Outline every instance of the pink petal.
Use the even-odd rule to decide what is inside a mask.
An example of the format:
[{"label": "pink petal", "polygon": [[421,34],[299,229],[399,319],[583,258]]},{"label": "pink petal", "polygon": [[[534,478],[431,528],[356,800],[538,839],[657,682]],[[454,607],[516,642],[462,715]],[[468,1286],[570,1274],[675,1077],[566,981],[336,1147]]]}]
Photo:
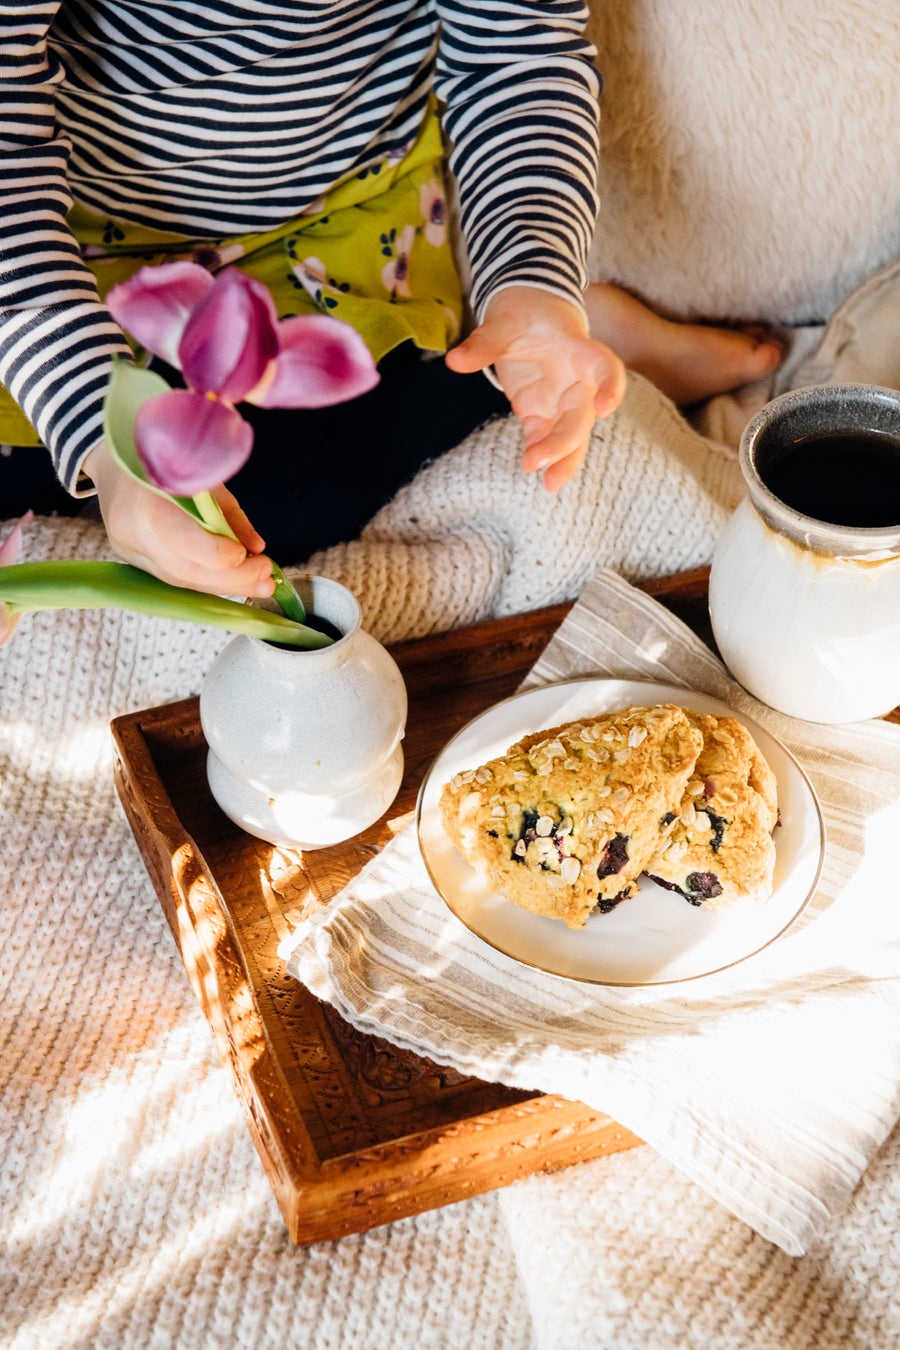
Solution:
[{"label": "pink petal", "polygon": [[34,518],[33,512],[29,509],[19,520],[0,545],[0,566],[6,566],[14,564],[18,561],[23,545],[23,527],[31,523]]},{"label": "pink petal", "polygon": [[233,407],[195,392],[186,390],[172,390],[150,399],[139,407],[135,421],[135,445],[150,482],[155,486],[174,495],[190,496],[211,489],[238,471],[250,456],[253,443],[253,430]]},{"label": "pink petal", "polygon": [[214,284],[214,279],[205,269],[194,263],[180,261],[141,268],[133,277],[112,287],[107,296],[107,304],[116,321],[144,348],[176,367],[178,363],[178,347],[189,315]]},{"label": "pink petal", "polygon": [[259,381],[269,363],[278,352],[277,315],[269,292],[261,283],[232,268],[227,268],[217,276],[213,286],[194,311],[185,328],[179,348],[180,367],[188,384],[194,389],[211,392],[232,403],[240,402]]},{"label": "pink petal", "polygon": [[278,323],[278,334],[281,350],[258,387],[246,395],[249,401],[264,407],[318,408],[354,398],[373,388],[380,379],[372,357],[364,341],[354,329],[342,321],[324,315],[293,316]]}]

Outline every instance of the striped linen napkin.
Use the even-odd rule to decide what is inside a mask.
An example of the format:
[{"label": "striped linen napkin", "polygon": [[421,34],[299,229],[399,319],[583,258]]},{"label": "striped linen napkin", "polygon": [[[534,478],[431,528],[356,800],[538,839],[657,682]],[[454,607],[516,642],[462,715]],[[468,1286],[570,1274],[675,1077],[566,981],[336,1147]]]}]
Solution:
[{"label": "striped linen napkin", "polygon": [[662,606],[609,571],[591,580],[522,687],[588,674],[678,684],[718,699],[764,726],[794,753],[817,791],[826,827],[825,859],[815,896],[786,936],[729,970],[677,984],[635,988],[596,986],[543,974],[504,956],[463,927],[438,896],[421,861],[414,825],[404,830],[330,903],[299,926],[283,951],[289,972],[357,1028],[486,1080],[563,1095],[608,1113],[655,1148],[742,1220],[793,1256],[807,1252],[847,1201],[863,1171],[900,1115],[900,894],[896,841],[900,836],[900,727],[876,720],[837,728],[801,722],[766,708],[731,680],[710,649]]}]

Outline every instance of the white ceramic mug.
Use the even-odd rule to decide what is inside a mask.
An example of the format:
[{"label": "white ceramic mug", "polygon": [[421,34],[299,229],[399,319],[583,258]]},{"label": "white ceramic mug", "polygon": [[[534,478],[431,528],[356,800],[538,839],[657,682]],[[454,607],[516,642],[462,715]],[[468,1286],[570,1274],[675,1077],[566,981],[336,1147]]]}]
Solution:
[{"label": "white ceramic mug", "polygon": [[740,464],[749,491],[719,539],[712,563],[709,598],[712,627],[722,658],[738,682],[772,708],[806,720],[837,724],[883,715],[900,703],[900,392],[869,385],[812,386],[785,394],[766,405],[747,426],[740,445]]}]

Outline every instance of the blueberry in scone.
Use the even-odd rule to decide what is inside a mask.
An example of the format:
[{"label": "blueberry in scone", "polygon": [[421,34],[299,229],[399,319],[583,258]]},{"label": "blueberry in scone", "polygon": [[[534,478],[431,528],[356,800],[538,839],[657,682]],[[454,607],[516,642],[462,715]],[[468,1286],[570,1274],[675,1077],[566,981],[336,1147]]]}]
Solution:
[{"label": "blueberry in scone", "polygon": [[443,826],[469,862],[486,876],[492,888],[521,907],[540,915],[562,919],[571,928],[581,928],[594,908],[606,912],[633,894],[650,858],[658,855],[681,814],[685,791],[703,743],[702,733],[681,708],[663,703],[652,707],[633,707],[539,731],[518,741],[502,756],[458,774],[442,789],[439,807]]},{"label": "blueberry in scone", "polygon": [[646,864],[647,875],[665,887],[678,892],[692,903],[716,910],[725,910],[743,899],[759,902],[771,895],[776,851],[772,833],[778,817],[777,792],[774,774],[748,730],[735,719],[687,711],[687,716],[703,737],[703,744],[671,832],[662,849]]}]

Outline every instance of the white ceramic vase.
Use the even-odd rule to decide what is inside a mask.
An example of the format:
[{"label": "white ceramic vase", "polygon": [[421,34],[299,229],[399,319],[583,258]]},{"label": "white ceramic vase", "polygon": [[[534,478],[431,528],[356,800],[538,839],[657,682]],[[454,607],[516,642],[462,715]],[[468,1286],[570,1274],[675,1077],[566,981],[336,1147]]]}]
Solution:
[{"label": "white ceramic vase", "polygon": [[361,627],[361,613],[355,597],[338,582],[310,576],[296,583],[308,612],[333,624],[343,635],[331,645],[313,650],[288,649],[243,636],[236,637],[214,661],[202,686],[200,700],[201,725],[209,747],[207,773],[212,796],[226,815],[248,833],[279,846],[303,849],[323,848],[355,836],[377,820],[395,799],[403,775],[403,742],[408,700],[400,671],[385,649]]}]

